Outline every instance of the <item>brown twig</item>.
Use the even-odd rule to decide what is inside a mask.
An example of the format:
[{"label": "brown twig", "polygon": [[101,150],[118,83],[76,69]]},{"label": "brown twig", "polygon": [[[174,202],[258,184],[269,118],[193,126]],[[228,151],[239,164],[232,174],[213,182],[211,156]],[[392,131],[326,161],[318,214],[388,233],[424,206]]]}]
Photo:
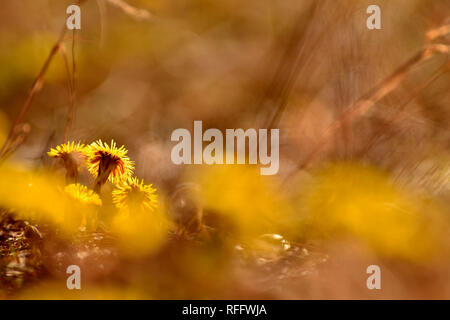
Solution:
[{"label": "brown twig", "polygon": [[105,41],[105,34],[107,27],[107,26],[106,6],[103,0],[96,0],[97,5],[98,7],[100,18],[100,46],[103,46]]},{"label": "brown twig", "polygon": [[[20,146],[26,139],[31,129],[29,123],[25,123],[20,126],[19,132],[15,135],[15,137],[11,142],[9,147],[5,154],[4,158],[6,158],[17,150]],[[4,159],[0,159],[0,161],[2,160]]]},{"label": "brown twig", "polygon": [[61,45],[64,40],[67,30],[65,24],[62,30],[57,41],[53,46],[40,71],[34,81],[22,108],[13,124],[5,142],[0,150],[0,159],[4,159],[4,158],[9,152],[13,142],[17,134],[19,134],[21,126],[23,122],[24,117],[29,110],[31,106],[36,93],[38,93],[42,87],[43,83],[43,79],[54,57],[59,50]]},{"label": "brown twig", "polygon": [[443,36],[444,36],[450,33],[450,24],[447,24],[434,29],[430,30],[426,33],[426,37],[427,41],[431,41]]},{"label": "brown twig", "polygon": [[68,82],[68,88],[69,104],[63,136],[63,143],[66,142],[73,120],[75,112],[75,107],[76,85],[76,63],[75,54],[76,32],[77,31],[73,30],[72,45],[72,70],[70,70],[69,63],[67,56],[66,49],[65,51],[65,46],[61,46],[61,53],[63,57],[66,69]]},{"label": "brown twig", "polygon": [[[450,63],[445,63],[439,68],[430,76],[413,89],[411,94],[398,108],[395,113],[396,116],[401,113],[410,102],[419,96],[419,94],[436,80],[448,71],[450,67]],[[360,157],[367,153],[373,146],[376,142],[379,136],[377,134],[372,136],[366,148],[363,149],[359,155]],[[381,132],[388,128],[394,122],[396,118],[395,116],[391,116],[386,123],[382,124]]]},{"label": "brown twig", "polygon": [[[49,54],[39,72],[37,76],[34,80],[30,90],[24,103],[8,134],[7,138],[4,143],[0,150],[0,161],[5,159],[9,155],[10,155],[13,149],[15,150],[20,145],[17,145],[18,137],[20,136],[21,130],[23,126],[23,121],[25,116],[31,107],[35,96],[41,89],[43,85],[43,80],[54,57],[58,53],[67,33],[66,23],[64,21],[64,25],[56,42],[51,49]],[[79,0],[77,5],[80,5],[88,0]]]}]

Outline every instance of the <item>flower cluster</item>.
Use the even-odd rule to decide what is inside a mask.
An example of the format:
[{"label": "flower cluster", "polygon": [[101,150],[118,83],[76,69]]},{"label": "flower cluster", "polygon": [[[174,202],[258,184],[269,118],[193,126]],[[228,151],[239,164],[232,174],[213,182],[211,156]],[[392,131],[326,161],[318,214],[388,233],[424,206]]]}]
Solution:
[{"label": "flower cluster", "polygon": [[[168,231],[172,226],[163,208],[158,205],[158,199],[157,190],[150,184],[145,184],[143,180],[134,175],[134,162],[129,158],[127,149],[123,146],[118,147],[113,139],[110,144],[98,140],[88,145],[72,142],[68,142],[51,149],[48,153],[50,157],[63,160],[66,171],[66,187],[60,188],[63,192],[66,206],[56,212],[63,213],[56,219],[52,219],[59,225],[70,225],[69,232],[88,231],[98,231],[98,227],[107,232],[112,232],[118,249],[124,254],[133,256],[147,254],[156,250],[167,240]],[[94,179],[90,186],[82,184],[78,181],[78,173],[83,167]],[[114,206],[108,206],[107,188],[101,188],[108,183],[112,184],[113,188],[110,195]]]},{"label": "flower cluster", "polygon": [[[68,142],[51,149],[47,154],[51,157],[63,160],[67,175],[71,183],[64,188],[65,193],[71,198],[84,205],[92,205],[101,207],[102,203],[101,198],[101,188],[109,181],[114,185],[114,189],[112,193],[113,202],[119,210],[147,212],[152,212],[157,208],[158,198],[156,194],[156,189],[151,185],[146,185],[143,180],[133,176],[134,172],[134,163],[127,155],[128,151],[124,146],[118,147],[113,139],[110,144],[106,143],[101,140],[98,140],[88,145],[80,143]],[[95,180],[91,190],[86,186],[76,182],[77,174],[83,164]],[[82,159],[82,161],[76,161],[73,159]]]}]

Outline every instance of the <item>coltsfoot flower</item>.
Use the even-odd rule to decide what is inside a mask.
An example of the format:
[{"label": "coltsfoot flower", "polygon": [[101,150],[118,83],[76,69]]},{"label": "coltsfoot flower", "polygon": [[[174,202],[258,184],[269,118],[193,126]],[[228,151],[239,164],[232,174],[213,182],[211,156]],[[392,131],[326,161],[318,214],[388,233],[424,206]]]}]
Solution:
[{"label": "coltsfoot flower", "polygon": [[108,180],[114,183],[116,183],[126,179],[132,175],[134,168],[134,162],[130,160],[127,154],[128,152],[123,145],[119,148],[116,147],[116,143],[112,140],[110,145],[99,140],[87,146],[85,150],[87,155],[87,167],[90,173],[96,177],[96,181],[94,187],[95,192],[99,192],[101,187]]},{"label": "coltsfoot flower", "polygon": [[119,208],[118,212],[113,219],[111,225],[111,232],[117,236],[117,245],[122,254],[135,257],[148,254],[160,248],[167,239],[169,229],[171,228],[171,224],[164,207],[158,204],[158,197],[156,194],[156,189],[149,185],[145,185],[143,181],[135,177],[133,177],[116,185],[116,189],[112,193],[113,202]]},{"label": "coltsfoot flower", "polygon": [[70,197],[84,204],[88,205],[92,205],[101,206],[102,202],[100,198],[97,193],[96,193],[92,190],[89,189],[85,186],[78,183],[74,184],[70,184],[65,187],[64,190]]},{"label": "coltsfoot flower", "polygon": [[51,150],[47,153],[50,157],[64,160],[64,165],[66,169],[66,181],[75,181],[78,173],[79,164],[84,160],[85,154],[85,145],[79,142],[77,143],[73,142],[67,142],[50,149]]},{"label": "coltsfoot flower", "polygon": [[85,146],[85,145],[80,143],[80,142],[76,143],[74,141],[65,143],[59,145],[54,148],[51,148],[48,154],[51,157],[60,158],[64,158],[73,154],[74,153],[83,153]]},{"label": "coltsfoot flower", "polygon": [[156,209],[158,202],[158,197],[156,194],[156,189],[151,186],[153,185],[145,185],[143,180],[139,180],[136,176],[132,178],[129,178],[116,186],[116,189],[112,193],[113,201],[118,208],[120,209],[124,208],[134,210],[136,209],[145,211],[148,210],[152,211]]},{"label": "coltsfoot flower", "polygon": [[88,223],[88,219],[93,229],[96,229],[98,217],[97,216],[97,209],[103,204],[98,194],[83,185],[77,183],[75,184],[70,184],[65,187],[64,190],[69,197],[75,200],[80,207],[75,205],[76,209],[74,210],[72,204],[70,212],[81,212],[81,230],[85,230]]}]

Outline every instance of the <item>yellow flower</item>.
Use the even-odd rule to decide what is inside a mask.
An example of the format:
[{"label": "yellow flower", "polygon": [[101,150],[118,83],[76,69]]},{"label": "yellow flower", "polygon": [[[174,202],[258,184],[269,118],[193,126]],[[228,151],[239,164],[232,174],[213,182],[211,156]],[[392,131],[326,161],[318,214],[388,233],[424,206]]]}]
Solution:
[{"label": "yellow flower", "polygon": [[214,165],[212,166],[200,166],[187,173],[186,181],[192,181],[198,184],[200,192],[196,196],[198,197],[197,202],[204,207],[206,225],[211,222],[209,226],[221,231],[229,232],[246,241],[262,234],[269,233],[283,234],[285,236],[290,233],[295,233],[299,222],[296,217],[295,211],[291,206],[287,198],[280,190],[279,183],[275,176],[261,176],[258,168],[250,166]]},{"label": "yellow flower", "polygon": [[74,141],[70,142],[69,142],[56,146],[56,148],[51,148],[49,152],[47,153],[50,157],[61,158],[63,159],[75,153],[83,154],[84,153],[85,145],[80,143],[80,142],[76,143]]},{"label": "yellow flower", "polygon": [[438,223],[441,215],[440,209],[436,208],[426,201],[395,184],[388,174],[376,168],[356,163],[335,163],[323,168],[314,173],[315,178],[309,185],[305,185],[302,191],[303,195],[301,204],[306,208],[308,216],[307,225],[311,231],[317,231],[325,238],[353,235],[367,243],[376,252],[381,255],[418,261],[427,261],[437,252],[444,237]]},{"label": "yellow flower", "polygon": [[19,218],[35,220],[40,219],[57,223],[61,222],[61,213],[65,207],[65,199],[58,190],[58,187],[62,187],[64,183],[59,176],[43,171],[30,170],[18,164],[4,163],[0,165],[0,207],[11,209],[19,214]]},{"label": "yellow flower", "polygon": [[159,249],[167,239],[168,232],[171,225],[166,212],[164,205],[158,205],[158,197],[154,188],[150,185],[145,185],[143,181],[135,177],[119,183],[116,188],[112,193],[113,201],[119,209],[112,222],[111,226],[111,230],[117,237],[117,244],[122,254],[135,257],[152,253]]},{"label": "yellow flower", "polygon": [[[98,194],[83,185],[77,183],[73,184],[67,185],[64,190],[70,197],[78,202],[69,204],[70,208],[67,209],[65,219],[67,224],[74,226],[80,226],[80,230],[86,230],[88,226],[94,230],[97,228],[98,217],[97,208],[101,206],[102,202]],[[81,215],[81,221],[78,219]],[[80,214],[73,214],[78,213]]]},{"label": "yellow flower", "polygon": [[79,201],[84,204],[88,205],[93,204],[91,205],[101,206],[102,202],[99,196],[93,191],[89,189],[85,186],[77,183],[78,184],[71,184],[66,186],[64,190],[71,197]]},{"label": "yellow flower", "polygon": [[128,152],[123,145],[119,148],[116,147],[116,144],[112,139],[110,147],[107,143],[104,143],[100,140],[99,140],[86,147],[87,159],[87,168],[96,178],[94,190],[99,191],[100,187],[109,179],[113,183],[123,180],[132,175],[134,168],[134,162],[130,160],[127,154]]},{"label": "yellow flower", "polygon": [[66,169],[66,182],[75,181],[77,177],[79,164],[81,163],[85,154],[85,145],[80,143],[81,142],[76,143],[72,141],[59,145],[55,148],[51,148],[51,149],[47,154],[51,157],[61,159],[64,161],[64,165]]},{"label": "yellow flower", "polygon": [[141,209],[153,211],[157,206],[158,202],[158,198],[156,194],[156,189],[151,186],[153,185],[145,185],[143,180],[139,180],[136,176],[132,178],[129,178],[125,181],[116,186],[116,189],[112,193],[113,201],[118,208],[128,208],[132,207]]}]

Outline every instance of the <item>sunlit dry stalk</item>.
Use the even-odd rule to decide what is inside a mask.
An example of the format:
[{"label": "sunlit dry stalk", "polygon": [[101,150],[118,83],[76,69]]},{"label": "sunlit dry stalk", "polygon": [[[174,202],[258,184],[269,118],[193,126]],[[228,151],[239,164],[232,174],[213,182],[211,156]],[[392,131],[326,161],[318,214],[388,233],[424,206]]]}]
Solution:
[{"label": "sunlit dry stalk", "polygon": [[431,41],[440,37],[450,34],[450,24],[447,24],[434,29],[430,30],[426,33],[426,37],[427,41]]},{"label": "sunlit dry stalk", "polygon": [[64,45],[63,44],[60,48],[60,52],[63,59],[66,71],[67,77],[67,83],[69,103],[65,126],[63,136],[62,143],[66,142],[68,132],[70,128],[73,116],[74,104],[74,85],[73,76],[69,66],[69,63],[66,50]]},{"label": "sunlit dry stalk", "polygon": [[26,99],[23,106],[10,131],[5,142],[0,150],[0,159],[4,159],[4,158],[9,152],[15,138],[20,132],[24,117],[29,110],[32,104],[35,95],[41,90],[43,83],[43,79],[54,57],[59,50],[61,45],[64,40],[67,30],[65,24],[57,41],[53,46],[39,73],[38,74],[33,83]]},{"label": "sunlit dry stalk", "polygon": [[[275,111],[267,119],[264,127],[269,128],[276,128],[282,115],[285,111],[291,93],[299,76],[304,72],[303,68],[308,65],[313,57],[311,53],[315,51],[326,35],[329,35],[330,29],[346,17],[337,14],[325,24],[320,32],[312,38],[314,39],[308,46],[306,38],[314,27],[313,23],[318,15],[319,10],[323,10],[317,2],[313,2],[306,12],[299,15],[293,28],[288,45],[285,50],[284,55],[269,86],[266,89],[260,103],[262,105],[264,101],[273,100]],[[273,64],[272,59],[268,63]],[[306,24],[302,22],[306,19]],[[349,8],[353,8],[352,4]]]},{"label": "sunlit dry stalk", "polygon": [[443,44],[432,44],[427,46],[417,54],[411,58],[394,72],[371,90],[360,98],[343,112],[342,116],[331,124],[322,136],[316,146],[308,155],[303,162],[299,164],[298,169],[304,169],[308,167],[316,156],[329,141],[332,136],[346,121],[350,121],[364,114],[376,103],[396,88],[414,68],[420,63],[428,59],[436,54],[450,54],[450,46]]},{"label": "sunlit dry stalk", "polygon": [[[284,110],[290,93],[300,72],[299,68],[303,65],[299,62],[305,58],[305,41],[307,32],[311,30],[314,17],[318,9],[318,3],[312,3],[306,11],[299,14],[291,30],[288,41],[285,46],[282,59],[281,58],[272,78],[263,92],[262,98],[259,103],[260,107],[264,105],[265,101],[273,101],[275,112],[266,121],[265,127],[273,128],[280,117]],[[313,47],[319,42],[320,37],[317,37]],[[270,59],[269,64],[273,64],[272,59]],[[280,45],[278,42],[276,45]]]},{"label": "sunlit dry stalk", "polygon": [[0,160],[0,161],[6,158],[17,150],[20,146],[25,140],[29,133],[31,129],[30,125],[26,123],[19,125],[18,131],[13,139],[12,139],[10,144],[4,155]]},{"label": "sunlit dry stalk", "polygon": [[103,46],[105,41],[105,33],[107,26],[106,6],[104,2],[104,0],[96,0],[97,5],[99,10],[100,20],[100,46]]},{"label": "sunlit dry stalk", "polygon": [[[38,74],[34,80],[26,99],[20,111],[9,132],[6,140],[0,150],[0,161],[4,159],[20,146],[29,130],[24,130],[23,122],[25,116],[31,107],[35,96],[42,88],[43,84],[43,80],[54,57],[60,50],[67,33],[67,28],[65,22],[62,30],[56,42],[53,46],[50,52]],[[73,119],[75,92],[75,60],[74,56],[75,48],[75,33],[74,31],[72,46],[72,76],[70,94],[69,110],[64,132],[64,141],[66,140],[67,134]],[[148,20],[150,17],[150,13],[146,10],[134,8],[121,0],[107,0],[107,1],[123,10],[126,14],[130,15],[139,20]],[[80,5],[88,0],[78,0],[77,4]]]},{"label": "sunlit dry stalk", "polygon": [[130,5],[126,2],[122,0],[105,0],[109,3],[117,7],[123,11],[126,14],[138,20],[143,21],[149,20],[151,17],[151,15],[147,10],[136,8]]},{"label": "sunlit dry stalk", "polygon": [[63,139],[62,143],[66,142],[68,134],[72,124],[75,112],[75,106],[76,84],[76,64],[75,53],[76,35],[76,31],[74,28],[72,39],[72,54],[71,52],[72,60],[72,70],[70,70],[69,63],[64,44],[60,48],[61,54],[62,54],[66,70],[68,82],[68,87],[69,105],[66,119],[66,123],[64,127]]},{"label": "sunlit dry stalk", "polygon": [[[54,57],[58,53],[67,33],[66,22],[64,25],[56,42],[53,46],[37,76],[34,80],[30,90],[19,114],[14,122],[2,147],[0,150],[0,161],[5,159],[14,150],[22,143],[24,139],[20,139],[23,126],[23,120],[26,114],[30,109],[35,96],[42,88],[43,84],[43,80]],[[78,0],[79,5],[87,0]],[[19,144],[16,142],[19,141]]]}]

